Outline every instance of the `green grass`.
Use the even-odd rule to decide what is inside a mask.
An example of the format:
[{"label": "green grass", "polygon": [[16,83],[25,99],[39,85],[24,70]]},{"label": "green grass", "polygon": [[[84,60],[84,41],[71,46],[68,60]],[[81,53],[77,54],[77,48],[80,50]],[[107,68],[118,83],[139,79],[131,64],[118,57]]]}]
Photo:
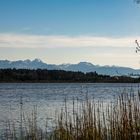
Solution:
[{"label": "green grass", "polygon": [[15,127],[15,123],[13,122],[7,121],[6,125],[5,134],[0,139],[7,140],[140,140],[140,91],[135,97],[134,94],[121,94],[114,102],[107,105],[103,102],[96,102],[87,98],[83,102],[79,104],[77,101],[73,101],[73,110],[70,112],[67,105],[67,101],[65,101],[65,107],[56,119],[57,121],[56,126],[51,133],[47,131],[47,125],[46,130],[39,128],[37,122],[37,118],[36,107],[30,117],[25,117],[23,112],[21,117],[22,119],[22,124],[20,124],[19,128]]}]

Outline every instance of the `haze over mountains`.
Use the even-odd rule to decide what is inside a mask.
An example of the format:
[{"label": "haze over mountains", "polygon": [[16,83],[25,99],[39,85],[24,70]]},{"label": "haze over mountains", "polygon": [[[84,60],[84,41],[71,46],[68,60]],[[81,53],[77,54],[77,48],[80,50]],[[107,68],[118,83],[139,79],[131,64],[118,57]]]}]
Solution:
[{"label": "haze over mountains", "polygon": [[140,73],[140,69],[134,69],[126,67],[110,66],[103,66],[95,65],[91,63],[87,62],[81,62],[77,64],[60,64],[62,65],[49,64],[45,63],[39,59],[35,59],[31,61],[31,60],[28,59],[26,60],[11,61],[7,60],[0,60],[0,69],[12,68],[21,69],[40,69],[57,70],[75,71],[88,72],[95,72],[95,71],[99,74],[110,75],[112,76],[117,75],[121,76],[122,75],[139,75]]}]

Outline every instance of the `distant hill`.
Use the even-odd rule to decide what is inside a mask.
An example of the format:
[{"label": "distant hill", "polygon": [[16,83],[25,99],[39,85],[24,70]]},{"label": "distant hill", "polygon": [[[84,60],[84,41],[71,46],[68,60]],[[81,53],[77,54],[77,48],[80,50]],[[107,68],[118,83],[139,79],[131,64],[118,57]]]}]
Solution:
[{"label": "distant hill", "polygon": [[32,61],[28,59],[26,60],[11,61],[7,60],[0,60],[0,69],[14,68],[19,69],[40,69],[57,70],[75,71],[80,71],[85,73],[86,72],[95,72],[95,71],[99,74],[115,76],[127,75],[127,76],[132,75],[139,75],[140,73],[140,69],[134,69],[127,67],[109,66],[103,66],[95,65],[91,63],[87,62],[81,62],[77,64],[60,64],[62,65],[49,64],[45,63],[39,59],[35,59]]}]

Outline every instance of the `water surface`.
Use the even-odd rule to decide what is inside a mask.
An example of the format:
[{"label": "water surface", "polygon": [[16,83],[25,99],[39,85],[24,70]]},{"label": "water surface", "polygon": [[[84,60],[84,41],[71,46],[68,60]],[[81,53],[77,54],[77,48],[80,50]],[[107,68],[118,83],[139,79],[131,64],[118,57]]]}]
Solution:
[{"label": "water surface", "polygon": [[37,107],[38,121],[43,124],[43,123],[46,119],[49,120],[50,124],[54,121],[55,115],[55,114],[59,114],[60,111],[63,106],[64,108],[64,104],[65,97],[67,100],[67,104],[71,109],[73,97],[75,99],[79,98],[78,99],[79,102],[85,100],[86,95],[88,94],[88,98],[97,100],[101,100],[105,102],[115,101],[113,100],[118,97],[122,92],[126,93],[128,92],[132,92],[137,93],[137,92],[139,88],[139,84],[134,84],[128,83],[130,84],[112,83],[87,83],[89,84],[81,83],[1,83],[0,86],[0,129],[4,128],[3,127],[3,122],[5,122],[5,120],[15,120],[15,122],[20,122],[20,104],[21,98],[22,96],[23,108],[24,112],[27,116],[33,109],[33,107],[37,105]]}]

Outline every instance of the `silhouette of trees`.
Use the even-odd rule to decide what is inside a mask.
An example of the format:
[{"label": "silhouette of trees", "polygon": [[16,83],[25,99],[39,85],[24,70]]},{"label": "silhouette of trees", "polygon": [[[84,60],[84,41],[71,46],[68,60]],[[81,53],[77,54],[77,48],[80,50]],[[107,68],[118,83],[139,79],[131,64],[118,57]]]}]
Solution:
[{"label": "silhouette of trees", "polygon": [[91,83],[98,82],[136,82],[140,81],[138,78],[136,79],[130,77],[122,76],[116,76],[102,75],[98,74],[95,72],[90,72],[86,73],[80,72],[76,72],[60,70],[55,70],[39,69],[35,70],[23,69],[0,69],[0,82],[93,82]]}]

